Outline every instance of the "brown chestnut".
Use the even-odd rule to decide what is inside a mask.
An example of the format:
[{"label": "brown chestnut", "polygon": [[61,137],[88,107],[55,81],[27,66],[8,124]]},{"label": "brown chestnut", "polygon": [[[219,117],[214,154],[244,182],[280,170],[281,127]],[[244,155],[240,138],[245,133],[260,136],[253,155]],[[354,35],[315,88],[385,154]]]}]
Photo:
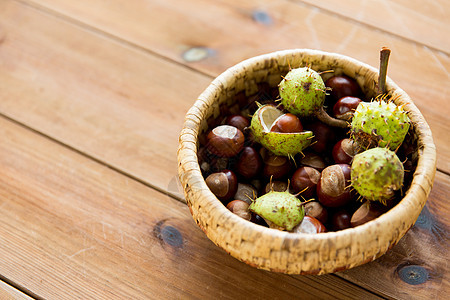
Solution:
[{"label": "brown chestnut", "polygon": [[318,199],[322,205],[329,207],[335,207],[342,206],[350,202],[352,195],[349,188],[351,177],[351,169],[350,165],[346,164],[337,164],[329,166],[322,171],[320,179],[317,185],[317,193]]},{"label": "brown chestnut", "polygon": [[201,169],[205,177],[211,173],[217,172],[222,170],[227,169],[230,161],[230,158],[226,157],[218,157],[210,152],[207,148],[208,147],[200,147],[198,151],[198,161]]},{"label": "brown chestnut", "polygon": [[232,212],[242,218],[246,220],[250,220],[252,216],[251,212],[248,210],[249,206],[250,205],[246,202],[241,200],[234,200],[230,202],[229,202],[226,207]]},{"label": "brown chestnut", "polygon": [[234,195],[234,199],[237,200],[242,200],[248,203],[249,204],[251,204],[252,200],[252,199],[256,199],[258,195],[257,191],[252,185],[244,183],[238,183],[236,194]]},{"label": "brown chestnut", "polygon": [[307,152],[303,154],[306,155],[300,159],[300,163],[301,165],[311,167],[317,169],[320,173],[325,167],[326,169],[327,165],[325,161],[322,157],[317,154],[311,152]]},{"label": "brown chestnut", "polygon": [[291,113],[286,113],[275,120],[271,128],[272,133],[273,132],[290,133],[298,133],[303,131],[303,127],[298,117]]},{"label": "brown chestnut", "polygon": [[331,88],[330,94],[336,101],[345,96],[351,96],[358,97],[362,94],[361,89],[356,81],[356,80],[344,75],[339,75],[329,78],[325,83],[326,87]]},{"label": "brown chestnut", "polygon": [[259,174],[262,170],[263,166],[263,161],[258,151],[251,147],[247,146],[242,150],[236,165],[235,171],[240,175],[246,179],[250,179],[254,177]]},{"label": "brown chestnut", "polygon": [[324,153],[334,144],[335,140],[335,132],[332,127],[318,121],[313,123],[308,126],[309,130],[313,131],[314,135],[311,146],[310,145],[311,149],[320,154]]},{"label": "brown chestnut", "polygon": [[281,181],[273,181],[266,184],[264,191],[266,193],[268,193],[272,191],[279,192],[284,192],[288,189],[288,185],[287,182]]},{"label": "brown chestnut", "polygon": [[237,190],[237,186],[238,184],[236,175],[230,170],[225,170],[210,174],[205,180],[212,193],[219,199],[222,201],[226,201],[231,199],[235,194]]},{"label": "brown chestnut", "polygon": [[320,221],[320,222],[324,224],[327,222],[328,216],[328,210],[317,201],[311,201],[304,204],[305,215],[313,217]]},{"label": "brown chestnut", "polygon": [[382,214],[386,212],[388,208],[382,204],[378,202],[373,202],[367,201],[361,205],[353,214],[350,221],[351,221],[351,226],[354,227],[361,225],[374,219],[378,217]]},{"label": "brown chestnut", "polygon": [[234,114],[236,115],[231,115],[226,118],[225,120],[225,124],[228,125],[233,126],[237,128],[241,131],[244,132],[244,129],[250,125],[250,123],[249,119],[241,115],[238,115]]},{"label": "brown chestnut", "polygon": [[290,191],[295,194],[302,191],[301,196],[307,199],[314,197],[316,193],[316,187],[321,175],[319,171],[313,168],[305,166],[302,166],[295,171],[291,178],[291,186]]},{"label": "brown chestnut", "polygon": [[348,211],[344,209],[342,209],[337,211],[332,215],[331,222],[332,230],[336,231],[345,229],[351,227],[351,217]]},{"label": "brown chestnut", "polygon": [[206,147],[200,147],[197,152],[198,162],[201,170],[204,175],[209,173],[211,169],[211,157],[209,157],[208,150],[207,151]]},{"label": "brown chestnut", "polygon": [[262,217],[258,215],[253,213],[251,218],[251,222],[265,227],[269,227],[269,226],[266,221]]},{"label": "brown chestnut", "polygon": [[309,216],[305,216],[300,224],[297,225],[293,230],[293,232],[298,233],[316,234],[319,233],[326,232],[326,228],[325,227],[320,221],[313,217]]},{"label": "brown chestnut", "polygon": [[263,175],[267,178],[271,178],[274,180],[280,179],[286,176],[290,172],[292,167],[287,157],[281,156],[277,156],[272,154],[268,154],[264,160],[264,162]]},{"label": "brown chestnut", "polygon": [[231,157],[236,155],[242,150],[244,143],[245,139],[244,135],[242,131],[233,126],[227,125],[221,125],[216,127],[210,131],[207,137],[207,146],[211,153],[221,157]]},{"label": "brown chestnut", "polygon": [[352,139],[346,138],[337,142],[333,148],[332,153],[333,158],[336,164],[350,164],[353,159],[354,156],[358,153],[356,144]]},{"label": "brown chestnut", "polygon": [[363,101],[359,98],[350,96],[340,98],[333,107],[333,113],[335,117],[335,118],[348,121],[353,117],[354,112],[359,104],[359,103]]},{"label": "brown chestnut", "polygon": [[256,179],[251,180],[250,183],[257,191],[262,191],[263,187],[263,183],[264,184],[261,179],[256,178]]}]

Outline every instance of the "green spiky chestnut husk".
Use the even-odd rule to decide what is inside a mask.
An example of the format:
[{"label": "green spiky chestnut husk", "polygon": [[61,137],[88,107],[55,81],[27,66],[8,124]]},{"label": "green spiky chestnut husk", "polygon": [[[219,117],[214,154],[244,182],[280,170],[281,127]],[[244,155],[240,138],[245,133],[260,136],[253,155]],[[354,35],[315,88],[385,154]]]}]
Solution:
[{"label": "green spiky chestnut husk", "polygon": [[254,140],[276,155],[283,156],[293,157],[310,145],[313,137],[313,132],[309,131],[305,131],[298,133],[289,133],[271,132],[270,130],[272,125],[278,118],[284,114],[281,110],[272,105],[264,105],[259,107],[252,117],[250,127]]},{"label": "green spiky chestnut husk", "polygon": [[300,117],[308,117],[314,115],[316,111],[322,108],[325,100],[326,92],[325,94],[326,88],[322,78],[317,72],[308,67],[304,67],[300,68],[292,69],[279,84],[279,91],[281,99],[281,102],[288,111]]},{"label": "green spiky chestnut husk", "polygon": [[370,102],[361,102],[356,109],[351,124],[351,136],[364,150],[373,147],[389,147],[389,149],[394,150],[401,145],[410,127],[410,120],[403,108],[397,105],[391,101],[387,102],[381,99]]},{"label": "green spiky chestnut husk", "polygon": [[257,214],[266,220],[276,225],[276,228],[290,231],[303,220],[305,212],[302,203],[298,198],[287,191],[285,192],[278,192],[272,191],[258,198],[249,206],[249,210]]},{"label": "green spiky chestnut husk", "polygon": [[395,192],[402,187],[404,176],[404,168],[402,163],[396,154],[392,151],[386,148],[377,147],[365,151],[354,156],[351,168],[351,182],[354,189],[363,197],[368,200],[374,201],[378,201],[384,204],[394,196]]}]

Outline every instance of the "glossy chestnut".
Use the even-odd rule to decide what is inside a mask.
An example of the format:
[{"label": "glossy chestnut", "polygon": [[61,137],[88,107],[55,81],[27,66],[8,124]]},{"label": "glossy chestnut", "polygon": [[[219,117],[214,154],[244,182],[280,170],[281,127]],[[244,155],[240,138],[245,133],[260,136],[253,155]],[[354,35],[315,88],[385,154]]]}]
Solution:
[{"label": "glossy chestnut", "polygon": [[249,206],[250,205],[246,202],[241,200],[234,200],[230,202],[229,202],[226,207],[232,212],[242,218],[246,220],[250,220],[252,216],[251,212],[248,210]]},{"label": "glossy chestnut", "polygon": [[330,94],[335,101],[337,101],[341,98],[347,96],[359,97],[362,93],[361,89],[357,82],[353,79],[345,75],[338,75],[330,78],[325,82],[326,87],[331,88]]},{"label": "glossy chestnut", "polygon": [[303,206],[305,211],[305,215],[316,218],[318,220],[323,224],[327,223],[328,217],[328,212],[326,208],[317,201],[311,201],[309,202],[304,204]]},{"label": "glossy chestnut", "polygon": [[263,167],[263,161],[258,151],[257,151],[252,147],[247,146],[243,147],[236,165],[236,172],[240,175],[246,179],[250,179],[253,178],[261,172]]},{"label": "glossy chestnut", "polygon": [[321,175],[319,171],[313,168],[305,166],[301,166],[294,173],[291,178],[291,189],[290,187],[291,192],[295,194],[301,192],[300,195],[306,199],[309,199],[314,197],[316,193],[316,187]]},{"label": "glossy chestnut", "polygon": [[354,112],[359,104],[363,101],[357,97],[348,96],[340,98],[333,107],[333,114],[335,118],[343,120],[350,121],[353,116]]},{"label": "glossy chestnut", "polygon": [[367,201],[361,205],[353,214],[350,221],[352,227],[355,227],[363,224],[375,219],[388,210],[388,207],[387,207],[380,203],[376,202],[373,202]]},{"label": "glossy chestnut", "polygon": [[225,124],[228,125],[233,126],[237,128],[241,131],[244,132],[244,129],[248,127],[250,124],[250,120],[247,118],[241,115],[237,115],[236,114],[232,115],[229,115],[225,120]]},{"label": "glossy chestnut", "polygon": [[338,141],[333,148],[332,152],[332,156],[336,164],[350,164],[353,159],[353,158],[357,153],[357,145],[352,139],[346,138]]},{"label": "glossy chestnut", "polygon": [[326,228],[325,227],[320,221],[313,217],[309,216],[305,216],[300,224],[297,225],[293,230],[293,232],[298,233],[316,234],[319,233],[326,232]]},{"label": "glossy chestnut", "polygon": [[256,214],[252,213],[251,222],[265,227],[269,227],[269,226],[265,220],[260,216]]},{"label": "glossy chestnut", "polygon": [[333,128],[321,122],[317,121],[309,125],[308,128],[309,130],[313,131],[314,135],[311,146],[310,145],[311,149],[317,153],[322,154],[326,152],[333,145],[336,138],[335,132]]},{"label": "glossy chestnut", "polygon": [[210,131],[207,137],[207,147],[210,152],[220,157],[231,157],[237,155],[242,149],[245,141],[245,137],[242,131],[233,126],[227,125],[221,125],[216,127]]},{"label": "glossy chestnut", "polygon": [[284,192],[288,189],[288,185],[287,182],[281,181],[274,181],[267,183],[264,190],[264,193],[268,193],[272,191],[279,192]]},{"label": "glossy chestnut", "polygon": [[234,196],[235,201],[236,200],[241,200],[246,202],[251,205],[252,200],[256,199],[258,195],[256,188],[255,188],[250,184],[242,183],[238,183],[237,191],[236,192]]},{"label": "glossy chestnut", "polygon": [[335,231],[346,229],[351,227],[351,217],[350,213],[346,210],[342,209],[337,211],[332,215],[331,222],[332,230]]},{"label": "glossy chestnut", "polygon": [[278,118],[273,124],[271,128],[272,133],[273,132],[290,133],[298,133],[303,131],[303,127],[299,118],[293,114],[291,113],[286,113]]},{"label": "glossy chestnut", "polygon": [[224,170],[219,172],[213,173],[208,176],[205,181],[208,186],[213,194],[220,200],[224,202],[230,200],[235,194],[237,190],[238,183],[237,178],[233,171],[229,170]]},{"label": "glossy chestnut", "polygon": [[318,199],[322,205],[329,207],[335,207],[342,206],[348,203],[352,200],[352,194],[349,187],[351,178],[351,169],[350,165],[346,164],[336,164],[330,166],[326,168],[322,171],[320,179],[317,185],[317,195]]},{"label": "glossy chestnut", "polygon": [[292,167],[287,157],[281,156],[277,156],[272,154],[268,154],[264,160],[263,175],[267,178],[271,178],[274,180],[280,179],[288,175],[291,171]]},{"label": "glossy chestnut", "polygon": [[327,165],[324,159],[320,156],[319,155],[312,152],[305,152],[303,157],[301,158],[299,162],[301,165],[310,167],[314,168],[320,172],[325,168],[327,167]]}]

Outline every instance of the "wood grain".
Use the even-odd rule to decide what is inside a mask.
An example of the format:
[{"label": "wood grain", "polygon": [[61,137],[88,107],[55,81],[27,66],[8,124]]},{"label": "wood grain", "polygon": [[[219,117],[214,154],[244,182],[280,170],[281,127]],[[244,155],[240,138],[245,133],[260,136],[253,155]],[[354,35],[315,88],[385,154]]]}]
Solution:
[{"label": "wood grain", "polygon": [[[119,1],[89,1],[89,6],[83,1],[51,0],[27,0],[26,2],[66,19],[67,16],[104,32],[210,75],[215,76],[236,63],[256,55],[282,49],[295,48],[310,48],[341,53],[378,67],[378,52],[382,46],[389,46],[393,51],[390,61],[388,75],[409,94],[424,115],[433,131],[439,157],[438,169],[450,173],[450,152],[445,150],[450,147],[447,130],[450,126],[450,108],[447,104],[446,96],[450,91],[447,83],[449,79],[450,61],[448,55],[391,35],[386,34],[309,6],[300,5],[286,1],[217,1],[195,0],[189,2],[189,6],[183,5],[183,1],[160,1],[144,2],[140,0],[128,1],[125,6]],[[202,47],[204,55],[194,56],[200,60],[187,61],[183,58],[186,51],[197,47]],[[264,22],[254,16],[261,12],[271,22]]]},{"label": "wood grain", "polygon": [[27,295],[8,284],[1,280],[0,281],[0,299],[6,300],[21,299],[34,299]]},{"label": "wood grain", "polygon": [[[397,245],[383,256],[372,263],[339,273],[339,275],[363,286],[370,290],[385,294],[390,297],[400,299],[446,299],[450,290],[449,274],[450,268],[448,257],[450,246],[450,217],[450,205],[446,199],[450,190],[450,176],[439,172],[436,175],[435,184],[425,207],[416,223]],[[409,267],[411,271],[410,278],[401,273]],[[425,271],[427,275],[421,274],[420,271]],[[420,278],[413,278],[416,276],[423,276]],[[417,284],[423,279],[423,283]]]},{"label": "wood grain", "polygon": [[141,179],[161,190],[167,190],[168,184],[176,175],[176,151],[179,134],[185,114],[192,102],[209,83],[209,78],[185,68],[98,35],[93,34],[62,21],[15,2],[1,1],[0,6],[0,27],[4,33],[4,40],[0,47],[0,81],[2,82],[0,112],[88,155],[120,169],[131,176]]},{"label": "wood grain", "polygon": [[25,286],[40,297],[58,299],[141,299],[250,298],[262,298],[276,291],[277,297],[290,299],[303,295],[305,299],[318,297],[322,299],[375,299],[377,296],[332,275],[317,277],[294,277],[257,270],[236,260],[210,242],[192,220],[187,206],[110,169],[18,125],[0,118],[0,134],[3,138],[0,144],[0,224],[0,257],[0,274],[19,284]]},{"label": "wood grain", "polygon": [[[185,206],[147,186],[177,195],[175,154],[178,135],[186,110],[214,76],[233,64],[249,57],[278,49],[303,47],[343,53],[377,67],[379,46],[388,44],[393,51],[388,74],[411,95],[432,127],[437,146],[439,170],[450,172],[449,138],[450,114],[447,98],[450,63],[448,55],[413,42],[383,33],[322,10],[284,1],[190,1],[188,6],[182,1],[128,1],[125,6],[122,2],[45,0],[20,2],[5,0],[0,2],[0,113],[53,139],[56,143],[2,119],[0,129],[2,140],[0,144],[0,204],[2,208],[0,234],[0,273],[47,298],[97,298],[101,296],[122,298],[167,297],[263,297],[278,289],[280,297],[293,298],[299,295],[313,295],[320,298],[351,298],[369,298],[375,296],[334,276],[312,277],[292,277],[254,270],[226,255],[206,239],[193,223]],[[446,257],[448,246],[422,229],[414,228],[384,259],[340,275],[384,296],[403,298],[407,295],[445,295],[448,288]],[[448,208],[445,204],[449,187],[447,174],[438,173],[428,208],[439,222],[448,226]],[[433,275],[425,284],[414,286],[401,283],[395,273],[400,263],[412,262],[424,267]],[[186,56],[186,51],[198,46],[203,56]],[[181,250],[177,231],[183,237]],[[329,26],[340,29],[330,33]]]},{"label": "wood grain", "polygon": [[367,1],[351,0],[344,1],[328,0],[323,1],[303,0],[294,0],[298,3],[306,3],[332,14],[337,14],[342,16],[399,36],[441,51],[450,54],[450,39],[446,38],[442,39],[442,34],[449,31],[450,25],[450,21],[448,17],[450,14],[450,7],[446,0],[436,0],[425,3],[419,0],[410,1],[402,0],[378,1],[371,0]]}]

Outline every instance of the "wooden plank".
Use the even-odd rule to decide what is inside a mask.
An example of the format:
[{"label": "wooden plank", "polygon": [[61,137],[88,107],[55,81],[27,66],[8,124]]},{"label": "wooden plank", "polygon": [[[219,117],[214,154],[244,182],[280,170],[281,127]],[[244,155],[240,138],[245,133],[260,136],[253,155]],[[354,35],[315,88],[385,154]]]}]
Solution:
[{"label": "wooden plank", "polygon": [[[83,1],[49,0],[26,0],[31,4],[54,14],[60,14],[64,20],[68,16],[95,28],[213,76],[239,61],[256,55],[281,49],[301,47],[322,49],[326,51],[342,53],[374,66],[378,66],[378,53],[381,46],[389,46],[393,51],[391,57],[388,75],[396,81],[410,95],[424,115],[433,131],[439,157],[439,169],[450,173],[450,142],[447,136],[447,130],[450,126],[450,108],[447,102],[450,59],[447,55],[372,29],[310,7],[302,6],[286,1],[218,1],[194,0],[185,5],[183,1],[157,1],[145,2],[138,0],[128,1],[126,6],[117,0],[107,1],[89,1],[89,6]],[[64,45],[69,35],[58,29],[48,41],[35,55],[39,56],[41,51],[48,53],[47,45],[56,43]],[[130,169],[129,164],[122,166],[121,161],[123,156],[119,154],[108,158],[111,164],[124,168]],[[6,114],[19,118],[13,106]],[[53,136],[53,124],[45,129],[48,134]],[[29,24],[34,27],[47,31],[41,24]],[[194,55],[186,55],[191,49],[197,49]],[[32,127],[44,127],[41,120]],[[85,151],[99,155],[98,151],[83,149]],[[115,70],[105,70],[105,76]],[[16,20],[15,16],[10,15],[12,22]],[[113,152],[112,147],[108,147],[108,153]],[[147,176],[139,172],[130,172],[136,174]],[[52,51],[53,56],[61,55]],[[10,61],[16,62],[13,55]],[[21,29],[14,27],[13,32]],[[136,78],[143,78],[136,73]],[[96,41],[88,39],[92,44]],[[76,84],[80,86],[80,79]],[[90,89],[83,86],[83,90]],[[36,85],[43,84],[38,81]]]},{"label": "wooden plank", "polygon": [[301,296],[305,299],[377,299],[375,295],[333,275],[292,277],[287,275],[258,270],[239,262],[211,243],[193,221],[187,206],[134,180],[27,129],[0,118],[0,203],[1,210],[0,219],[0,274],[43,298],[64,299],[210,299],[264,298],[268,295],[275,295],[279,298],[292,299]]},{"label": "wooden plank", "polygon": [[450,292],[450,267],[448,257],[450,249],[450,217],[450,205],[447,200],[450,187],[450,176],[439,172],[436,175],[436,181],[426,205],[417,222],[395,247],[383,256],[375,261],[363,266],[339,273],[337,274],[371,290],[398,299],[447,299]]},{"label": "wooden plank", "polygon": [[0,281],[0,299],[6,300],[25,299],[34,299],[13,287],[5,282],[1,280]]},{"label": "wooden plank", "polygon": [[210,78],[169,62],[80,29],[65,22],[38,12],[33,9],[12,1],[0,1],[0,27],[4,33],[3,42],[0,46],[0,80],[2,84],[0,91],[0,112],[39,131],[113,166],[162,190],[167,190],[168,183],[177,176],[176,149],[184,115],[192,103],[209,82]]},{"label": "wooden plank", "polygon": [[[370,1],[348,0],[343,1],[329,0],[322,1],[304,0],[294,0],[300,4],[306,3],[319,8],[332,14],[337,14],[356,21],[405,38],[438,50],[450,54],[450,42],[449,35],[450,21],[448,17],[450,14],[450,6],[447,0],[438,0],[425,2],[418,0],[400,0],[380,1],[368,0]],[[447,35],[447,38],[443,38],[443,35]]]}]

